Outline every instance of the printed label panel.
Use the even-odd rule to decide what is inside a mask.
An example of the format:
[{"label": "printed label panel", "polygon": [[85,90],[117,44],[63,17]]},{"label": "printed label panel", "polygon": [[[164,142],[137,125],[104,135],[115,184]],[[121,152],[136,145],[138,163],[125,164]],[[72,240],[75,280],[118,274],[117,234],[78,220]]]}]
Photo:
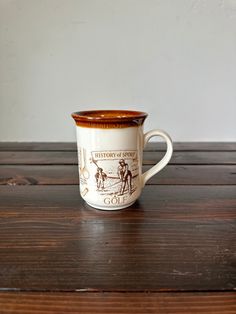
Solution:
[{"label": "printed label panel", "polygon": [[132,195],[137,189],[139,181],[138,174],[139,176],[138,156],[137,151],[133,150],[111,151],[93,151],[88,153],[84,148],[80,148],[79,153],[79,164],[81,191],[82,196],[87,196],[89,192],[98,194],[97,195],[104,205],[112,206],[116,204],[129,202],[129,200]]}]

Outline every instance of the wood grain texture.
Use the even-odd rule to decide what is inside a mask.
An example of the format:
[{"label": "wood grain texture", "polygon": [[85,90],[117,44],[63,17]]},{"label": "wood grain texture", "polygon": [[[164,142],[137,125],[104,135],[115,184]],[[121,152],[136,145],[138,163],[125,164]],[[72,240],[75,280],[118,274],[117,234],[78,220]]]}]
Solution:
[{"label": "wood grain texture", "polygon": [[[159,173],[150,179],[147,183],[149,185],[208,185],[236,185],[236,165],[178,165],[169,165]],[[0,165],[0,185],[74,185],[79,183],[78,174],[78,167],[74,165]],[[144,166],[142,171],[145,171],[151,167],[149,166]]]},{"label": "wood grain texture", "polygon": [[[25,314],[30,313],[142,313],[185,314],[189,313],[236,314],[236,294],[232,292],[236,287],[236,143],[174,143],[175,152],[170,165],[149,181],[140,198],[133,206],[122,211],[110,212],[98,211],[86,205],[81,199],[78,189],[77,155],[75,143],[0,143],[0,314],[19,313]],[[165,143],[149,143],[144,156],[144,171],[164,155]]]},{"label": "wood grain texture", "polygon": [[[76,142],[50,142],[52,143],[46,142],[0,142],[0,151],[76,151]],[[236,151],[236,142],[173,142],[174,150],[177,151]],[[145,148],[146,151],[153,151],[166,150],[166,144],[161,142],[149,142]]]},{"label": "wood grain texture", "polygon": [[7,314],[17,313],[48,314],[74,313],[89,314],[100,313],[119,314],[133,313],[138,314],[142,313],[169,314],[236,314],[236,293],[18,293],[14,293],[0,293],[0,314]]},{"label": "wood grain texture", "polygon": [[[23,151],[0,151],[0,165],[28,164],[35,165],[52,165],[65,164],[76,165],[78,162],[77,157],[77,153],[72,151],[64,151],[63,153],[59,151],[31,151],[27,152]],[[173,153],[173,155],[169,163],[171,165],[214,165],[222,165],[226,164],[231,165],[236,165],[236,151],[222,152],[190,152],[177,152],[179,151]],[[165,152],[151,152],[145,151],[143,165],[152,165],[162,158]]]},{"label": "wood grain texture", "polygon": [[90,291],[186,291],[233,290],[236,286],[235,252],[236,224],[236,186],[148,186],[137,203],[125,210],[114,212],[98,211],[87,206],[81,199],[76,186],[2,186],[0,190],[0,288],[5,289],[56,291],[73,291],[77,290]]}]

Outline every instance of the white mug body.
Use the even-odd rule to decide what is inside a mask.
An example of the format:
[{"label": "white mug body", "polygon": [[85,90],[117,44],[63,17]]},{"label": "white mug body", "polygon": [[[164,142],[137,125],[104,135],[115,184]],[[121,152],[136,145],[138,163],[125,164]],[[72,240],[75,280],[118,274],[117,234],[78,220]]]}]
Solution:
[{"label": "white mug body", "polygon": [[[72,116],[76,122],[79,172],[80,184],[80,192],[82,197],[90,206],[104,210],[118,210],[130,206],[137,200],[141,193],[143,187],[150,178],[166,166],[172,156],[173,148],[172,141],[168,134],[160,130],[152,130],[144,134],[143,131],[143,124],[148,114],[144,112],[125,110],[93,110],[89,111],[82,111],[73,113]],[[167,150],[163,158],[155,165],[142,174],[143,148],[152,136],[161,136],[166,142],[167,146]]]}]

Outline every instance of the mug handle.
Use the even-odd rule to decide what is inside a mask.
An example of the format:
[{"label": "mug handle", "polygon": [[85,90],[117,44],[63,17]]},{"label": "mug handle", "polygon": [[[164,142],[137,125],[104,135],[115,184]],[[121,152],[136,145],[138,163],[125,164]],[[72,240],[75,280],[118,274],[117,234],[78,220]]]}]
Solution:
[{"label": "mug handle", "polygon": [[152,130],[144,134],[144,138],[143,139],[144,143],[144,147],[145,147],[147,143],[151,138],[155,136],[159,136],[163,138],[166,142],[167,146],[167,150],[163,158],[154,166],[142,174],[142,186],[144,186],[149,179],[154,175],[164,168],[168,163],[170,160],[172,156],[173,150],[173,146],[172,141],[169,135],[165,132],[161,130]]}]

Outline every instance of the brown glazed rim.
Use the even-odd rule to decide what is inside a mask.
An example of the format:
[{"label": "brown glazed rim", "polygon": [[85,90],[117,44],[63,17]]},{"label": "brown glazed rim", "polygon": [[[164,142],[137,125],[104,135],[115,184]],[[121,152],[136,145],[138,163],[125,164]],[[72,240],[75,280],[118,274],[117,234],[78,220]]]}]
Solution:
[{"label": "brown glazed rim", "polygon": [[90,110],[86,111],[80,111],[72,113],[72,116],[78,126],[84,127],[101,128],[120,128],[136,126],[142,125],[147,116],[147,113],[138,111],[126,110]]}]

